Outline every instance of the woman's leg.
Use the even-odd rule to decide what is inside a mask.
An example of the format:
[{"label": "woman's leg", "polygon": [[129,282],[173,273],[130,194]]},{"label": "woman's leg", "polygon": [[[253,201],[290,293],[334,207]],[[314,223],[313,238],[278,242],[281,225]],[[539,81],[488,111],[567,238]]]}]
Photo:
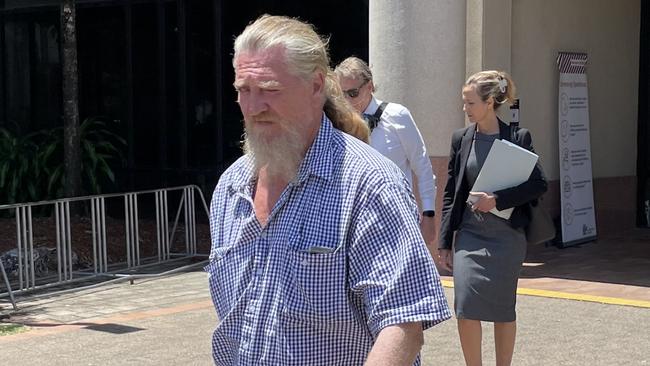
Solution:
[{"label": "woman's leg", "polygon": [[514,349],[516,334],[516,320],[511,322],[495,322],[494,325],[495,350],[496,354],[496,366],[509,366],[511,363]]},{"label": "woman's leg", "polygon": [[462,349],[466,365],[469,366],[482,366],[481,350],[482,334],[481,322],[477,320],[465,319],[458,319],[458,330]]}]

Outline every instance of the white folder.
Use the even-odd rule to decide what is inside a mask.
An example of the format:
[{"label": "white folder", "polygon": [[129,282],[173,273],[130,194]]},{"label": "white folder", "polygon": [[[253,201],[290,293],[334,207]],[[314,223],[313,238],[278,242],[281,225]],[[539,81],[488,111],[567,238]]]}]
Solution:
[{"label": "white folder", "polygon": [[[536,154],[506,140],[496,139],[493,144],[474,184],[471,191],[476,192],[492,192],[516,186],[527,181],[539,158]],[[489,212],[505,219],[509,219],[514,209],[510,208],[500,211],[495,208]]]}]

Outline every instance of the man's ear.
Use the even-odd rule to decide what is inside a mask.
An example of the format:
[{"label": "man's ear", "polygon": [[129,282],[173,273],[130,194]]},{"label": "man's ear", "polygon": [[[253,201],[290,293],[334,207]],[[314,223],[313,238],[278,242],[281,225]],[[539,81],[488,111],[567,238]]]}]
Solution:
[{"label": "man's ear", "polygon": [[314,73],[314,76],[312,80],[312,92],[314,96],[321,96],[325,91],[325,84],[326,80],[325,76],[322,72],[318,71]]}]

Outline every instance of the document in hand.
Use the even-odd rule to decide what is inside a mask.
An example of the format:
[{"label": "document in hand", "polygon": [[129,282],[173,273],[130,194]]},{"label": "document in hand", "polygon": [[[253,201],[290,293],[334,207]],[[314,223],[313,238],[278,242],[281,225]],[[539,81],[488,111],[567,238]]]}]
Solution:
[{"label": "document in hand", "polygon": [[[506,140],[502,140],[496,139],[493,144],[474,184],[471,191],[476,192],[494,192],[499,190],[516,186],[528,180],[533,169],[538,159],[538,155]],[[494,208],[490,212],[504,219],[509,219],[514,208],[510,208],[500,211]]]}]

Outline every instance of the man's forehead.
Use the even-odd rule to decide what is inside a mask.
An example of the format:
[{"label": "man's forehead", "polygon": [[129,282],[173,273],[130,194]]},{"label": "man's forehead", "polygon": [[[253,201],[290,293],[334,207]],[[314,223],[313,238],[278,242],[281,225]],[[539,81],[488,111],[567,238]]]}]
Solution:
[{"label": "man's forehead", "polygon": [[282,84],[279,76],[275,73],[270,70],[265,70],[269,72],[260,71],[262,72],[254,72],[240,71],[236,72],[235,79],[233,85],[237,88],[247,85],[250,86],[256,85],[255,86],[263,88],[273,88],[281,86]]},{"label": "man's forehead", "polygon": [[257,78],[267,79],[272,78],[276,78],[285,73],[287,68],[286,62],[283,51],[275,48],[265,50],[243,52],[236,57],[235,62],[235,72],[236,80],[240,79]]},{"label": "man's forehead", "polygon": [[351,84],[356,84],[362,80],[351,76],[341,76],[339,79],[340,83],[343,84],[348,84],[353,85]]},{"label": "man's forehead", "polygon": [[267,49],[259,50],[242,51],[235,57],[235,70],[246,68],[276,68],[286,66],[285,49],[282,47],[276,46]]}]

